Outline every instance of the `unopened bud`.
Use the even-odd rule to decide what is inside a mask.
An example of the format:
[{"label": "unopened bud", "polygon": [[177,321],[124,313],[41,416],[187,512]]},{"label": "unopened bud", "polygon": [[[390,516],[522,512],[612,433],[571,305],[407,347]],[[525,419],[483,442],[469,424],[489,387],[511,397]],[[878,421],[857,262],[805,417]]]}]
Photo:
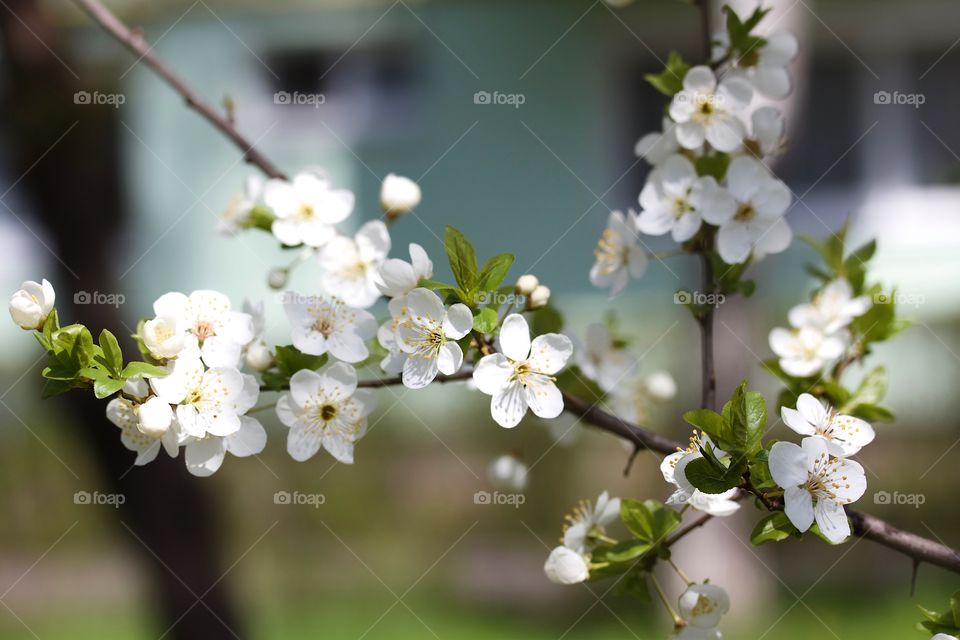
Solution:
[{"label": "unopened bud", "polygon": [[541,308],[547,305],[549,301],[551,293],[550,289],[543,285],[538,285],[528,297],[527,307],[532,310]]},{"label": "unopened bud", "polygon": [[394,218],[409,212],[420,203],[422,195],[420,186],[411,179],[393,174],[388,174],[383,182],[380,197],[383,208],[389,218]]},{"label": "unopened bud", "polygon": [[283,289],[286,285],[288,280],[288,272],[287,268],[277,267],[270,270],[268,277],[268,285],[275,290]]},{"label": "unopened bud", "polygon": [[146,435],[156,438],[163,436],[170,427],[173,417],[173,413],[170,405],[166,402],[158,397],[154,396],[139,406],[138,412],[139,420],[138,429]]},{"label": "unopened bud", "polygon": [[273,354],[263,341],[258,340],[248,345],[245,358],[247,364],[256,371],[262,372],[270,368],[274,361]]},{"label": "unopened bud", "polygon": [[539,281],[537,277],[531,274],[520,275],[516,282],[515,289],[517,294],[525,296],[530,296],[539,285]]}]

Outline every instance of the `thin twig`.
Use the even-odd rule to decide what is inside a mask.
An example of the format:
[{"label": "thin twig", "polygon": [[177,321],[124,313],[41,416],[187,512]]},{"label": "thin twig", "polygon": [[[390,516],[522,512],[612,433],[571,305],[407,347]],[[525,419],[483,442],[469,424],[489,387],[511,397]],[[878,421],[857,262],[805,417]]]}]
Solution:
[{"label": "thin twig", "polygon": [[222,115],[188,86],[153,53],[152,47],[147,44],[139,33],[130,29],[97,0],[73,0],[97,23],[147,65],[183,97],[188,107],[197,112],[232,141],[242,151],[245,161],[256,166],[270,178],[285,178],[284,174],[271,162],[255,148],[254,144],[241,134],[235,127],[229,117]]}]

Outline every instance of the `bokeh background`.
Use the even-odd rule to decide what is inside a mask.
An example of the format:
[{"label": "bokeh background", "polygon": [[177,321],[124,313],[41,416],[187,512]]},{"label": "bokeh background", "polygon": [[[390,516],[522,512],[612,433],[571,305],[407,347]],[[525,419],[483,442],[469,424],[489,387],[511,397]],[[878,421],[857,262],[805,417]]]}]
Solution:
[{"label": "bokeh background", "polygon": [[[0,505],[0,638],[526,638],[663,638],[669,627],[661,609],[595,585],[562,589],[545,581],[541,566],[571,506],[606,489],[621,496],[667,498],[654,455],[642,453],[628,478],[622,472],[628,453],[621,443],[562,418],[550,427],[530,418],[509,432],[491,422],[483,397],[451,384],[421,392],[387,389],[351,467],[321,455],[300,465],[286,457],[282,425],[265,418],[271,439],[261,459],[229,459],[212,479],[190,478],[177,459],[134,469],[100,403],[67,397],[40,403],[39,347],[11,323],[0,323]],[[518,255],[514,275],[532,270],[548,285],[574,334],[613,309],[644,360],[640,371],[669,370],[679,382],[678,398],[652,415],[653,427],[682,439],[679,415],[700,396],[696,326],[673,292],[696,285],[696,264],[683,257],[652,263],[647,275],[612,303],[587,283],[594,245],[610,210],[634,207],[647,167],[632,154],[640,134],[658,127],[664,101],[641,80],[673,47],[692,60],[701,55],[699,13],[685,2],[643,0],[621,11],[592,0],[126,1],[109,4],[129,24],[140,26],[155,52],[212,103],[232,102],[238,127],[286,171],[317,165],[358,196],[350,227],[378,215],[379,182],[390,171],[416,178],[424,190],[424,204],[392,228],[395,256],[404,257],[407,242],[421,242],[443,275],[442,225],[454,224],[472,238],[482,256],[508,250]],[[861,507],[954,547],[960,543],[956,506],[960,261],[959,5],[950,0],[781,0],[763,26],[797,32],[803,50],[793,69],[797,91],[786,104],[791,149],[775,168],[797,196],[787,219],[796,232],[824,239],[850,217],[852,240],[879,239],[875,278],[898,290],[914,327],[872,357],[889,368],[897,424],[878,426],[879,438],[862,454],[871,482]],[[230,240],[215,234],[217,217],[254,168],[146,68],[68,2],[9,1],[3,7],[0,142],[0,279],[6,292],[45,275],[56,285],[61,315],[126,333],[164,291],[210,288],[266,301],[272,339],[285,343],[287,326],[265,273],[292,258],[257,231]],[[916,603],[941,607],[956,585],[955,576],[921,566],[915,598],[910,599],[911,561],[868,542],[829,548],[813,539],[780,548],[751,548],[745,538],[759,514],[748,507],[679,545],[678,557],[694,578],[712,578],[734,593],[728,638],[918,638]],[[815,253],[797,241],[790,250],[753,268],[757,295],[722,305],[716,329],[721,397],[746,376],[773,401],[778,385],[758,365],[770,355],[765,338],[814,284],[801,268]],[[475,504],[474,492],[490,490],[485,467],[505,451],[521,455],[532,470],[521,507]],[[119,491],[129,498],[121,509],[75,503],[75,492]],[[275,504],[277,491],[324,496],[318,507]],[[923,505],[873,504],[876,490],[922,496]],[[317,269],[308,264],[294,272],[291,287],[315,293]],[[325,96],[321,106],[276,103],[276,92]],[[75,91],[122,96],[122,104],[75,104]],[[477,91],[522,96],[520,105],[477,103]],[[883,104],[882,91],[922,97],[922,105]],[[80,291],[123,303],[70,307]]]}]

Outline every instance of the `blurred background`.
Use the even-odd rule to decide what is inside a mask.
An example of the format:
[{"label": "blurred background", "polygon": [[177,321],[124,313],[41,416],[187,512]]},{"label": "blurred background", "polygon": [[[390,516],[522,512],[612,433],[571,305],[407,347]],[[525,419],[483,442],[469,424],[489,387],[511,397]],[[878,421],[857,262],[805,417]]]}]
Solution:
[{"label": "blurred background", "polygon": [[[641,454],[628,478],[624,445],[563,417],[549,427],[529,418],[516,430],[502,430],[491,421],[484,397],[451,384],[420,392],[386,389],[352,466],[336,464],[325,453],[299,465],[285,455],[283,426],[265,416],[271,438],[261,459],[229,459],[212,479],[191,478],[178,458],[136,469],[99,402],[76,396],[40,402],[39,348],[8,321],[0,324],[4,356],[0,364],[0,638],[594,638],[663,638],[669,625],[660,608],[609,591],[609,583],[562,589],[545,581],[541,567],[573,505],[604,490],[636,498],[669,496],[653,454]],[[648,167],[632,154],[640,134],[659,128],[664,100],[641,79],[675,48],[691,61],[703,56],[698,11],[682,1],[644,0],[620,11],[591,0],[273,0],[125,1],[108,3],[188,83],[213,104],[233,103],[237,126],[286,172],[317,165],[358,196],[352,226],[379,215],[379,184],[388,171],[416,178],[424,190],[424,204],[393,227],[393,256],[406,257],[407,242],[422,243],[447,278],[439,235],[452,223],[474,241],[482,257],[509,250],[518,256],[513,276],[532,270],[551,288],[573,334],[613,309],[643,358],[641,374],[664,368],[679,381],[678,397],[652,414],[652,426],[682,440],[681,413],[700,398],[696,326],[673,292],[697,286],[697,266],[687,257],[652,263],[645,277],[612,303],[587,283],[593,248],[610,210],[634,207]],[[913,328],[878,351],[869,363],[889,366],[896,425],[879,425],[877,442],[861,454],[871,480],[861,507],[926,536],[960,546],[956,505],[960,326],[960,84],[960,8],[954,0],[782,1],[762,27],[798,33],[802,53],[793,66],[796,91],[785,105],[791,149],[774,169],[796,194],[788,219],[796,233],[823,239],[850,217],[854,242],[878,237],[875,278],[896,289]],[[51,279],[62,317],[128,334],[162,292],[210,288],[266,301],[271,339],[287,342],[287,325],[265,273],[291,260],[266,233],[249,232],[231,240],[215,234],[217,218],[254,168],[145,67],[68,2],[5,1],[1,10],[0,281],[12,293],[24,279]],[[746,539],[759,514],[748,507],[679,545],[678,560],[695,579],[711,578],[733,592],[730,638],[915,638],[916,603],[940,607],[956,586],[955,576],[922,566],[914,599],[910,598],[911,561],[870,543],[853,541],[835,549],[813,540],[778,548],[751,548]],[[773,401],[779,388],[758,364],[770,356],[766,335],[814,285],[801,266],[816,256],[800,241],[752,269],[758,293],[720,307],[716,332],[721,398],[746,376]],[[487,465],[506,451],[518,454],[532,469],[522,506],[476,504],[475,492],[488,490]],[[306,264],[292,276],[292,289],[315,294],[317,270]],[[82,491],[124,494],[123,506],[83,504]],[[873,504],[876,491],[922,496],[922,504]],[[276,504],[275,492],[322,497],[322,505]],[[908,105],[877,92],[914,97]]]}]

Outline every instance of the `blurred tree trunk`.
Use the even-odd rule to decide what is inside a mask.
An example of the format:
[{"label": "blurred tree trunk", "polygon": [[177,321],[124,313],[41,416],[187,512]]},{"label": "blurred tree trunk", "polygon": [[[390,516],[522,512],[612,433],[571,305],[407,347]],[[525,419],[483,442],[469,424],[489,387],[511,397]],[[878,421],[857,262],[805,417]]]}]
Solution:
[{"label": "blurred tree trunk", "polygon": [[[82,84],[66,65],[82,73],[59,42],[61,37],[35,0],[6,0],[5,9],[0,9],[0,31],[3,41],[4,127],[12,179],[23,177],[12,192],[34,215],[25,221],[43,224],[36,234],[47,239],[62,262],[56,281],[59,307],[65,319],[86,323],[97,336],[100,328],[109,327],[120,337],[128,357],[136,352],[123,327],[130,322],[111,304],[71,305],[75,291],[122,292],[116,277],[119,229],[125,220],[117,110],[109,106],[76,105],[74,92],[92,88],[87,70]],[[90,450],[103,476],[98,487],[88,478],[77,489],[124,493],[127,500],[119,512],[118,534],[146,561],[155,593],[159,626],[169,631],[165,637],[188,640],[241,637],[239,616],[224,586],[220,534],[211,497],[204,482],[187,474],[180,459],[171,460],[162,452],[148,469],[131,467],[135,455],[120,444],[119,431],[105,419],[105,403],[88,394],[73,392],[54,400],[64,414],[66,424]]]}]

